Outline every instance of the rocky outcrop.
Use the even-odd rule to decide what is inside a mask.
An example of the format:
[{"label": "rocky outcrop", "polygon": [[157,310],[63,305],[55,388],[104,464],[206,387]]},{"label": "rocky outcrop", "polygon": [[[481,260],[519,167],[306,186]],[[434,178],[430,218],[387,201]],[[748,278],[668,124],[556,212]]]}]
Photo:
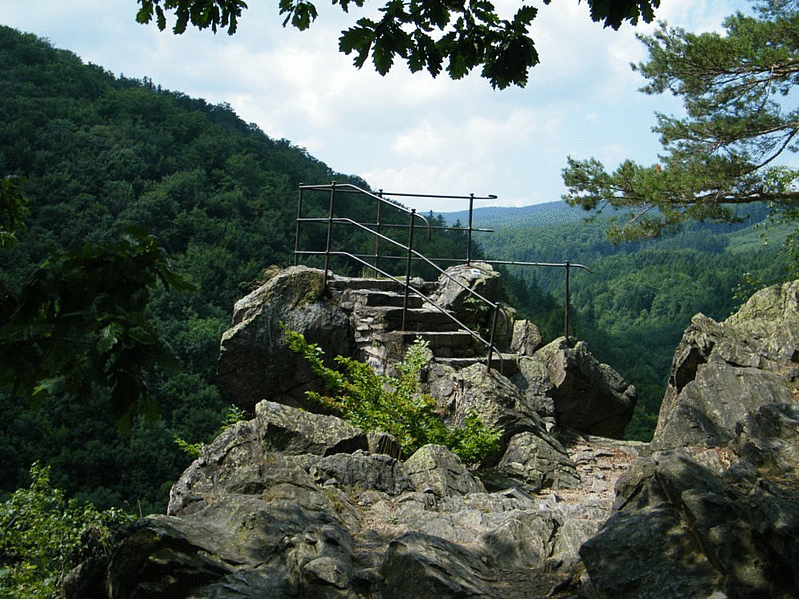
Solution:
[{"label": "rocky outcrop", "polygon": [[[251,410],[261,398],[315,411],[320,409],[306,400],[307,390],[323,390],[302,359],[289,350],[283,329],[298,331],[323,349],[329,366],[336,355],[358,357],[381,371],[390,370],[389,362],[402,359],[405,347],[419,336],[429,340],[434,351],[433,363],[439,368],[434,396],[443,404],[468,403],[471,408],[485,404],[468,396],[479,387],[486,369],[469,370],[463,367],[485,360],[468,332],[450,328],[454,324],[447,314],[485,333],[489,314],[470,294],[471,290],[494,302],[501,302],[504,293],[498,273],[487,264],[479,263],[451,268],[433,286],[416,280],[414,286],[437,303],[435,309],[411,293],[405,332],[395,332],[405,300],[392,280],[335,279],[324,290],[322,271],[299,266],[276,272],[254,292],[235,303],[231,328],[222,337],[218,367],[220,381],[226,385],[240,406]],[[620,438],[632,415],[636,400],[635,390],[608,366],[595,361],[582,341],[572,347],[562,338],[542,347],[540,332],[528,321],[516,321],[513,309],[504,306],[497,320],[496,340],[502,349],[515,348],[516,353],[494,353],[499,372],[507,372],[515,389],[502,394],[523,392],[528,414],[539,414],[551,427],[556,423],[588,434]],[[465,390],[457,401],[452,394],[456,388]],[[444,365],[454,365],[442,376]],[[461,424],[457,412],[452,422]],[[501,413],[509,406],[499,406]]]},{"label": "rocky outcrop", "polygon": [[[232,426],[211,443],[173,486],[167,515],[148,516],[137,523],[107,563],[74,573],[65,589],[67,599],[80,598],[353,598],[500,598],[504,599],[785,598],[799,596],[799,406],[793,394],[796,360],[799,355],[799,284],[793,283],[760,292],[736,315],[720,324],[697,316],[678,347],[655,439],[652,444],[619,441],[566,428],[564,420],[587,429],[616,432],[596,411],[623,412],[632,401],[630,387],[590,357],[584,346],[559,340],[525,355],[511,379],[478,363],[461,369],[436,361],[424,372],[424,389],[436,398],[438,414],[455,427],[472,411],[501,431],[500,451],[472,470],[443,447],[428,444],[403,463],[391,439],[367,434],[333,417],[266,400],[258,402],[252,419]],[[613,399],[599,411],[600,393]]]},{"label": "rocky outcrop", "polygon": [[[541,573],[537,584],[547,583],[544,593],[570,578],[578,562],[577,550],[610,514],[612,481],[622,470],[595,465],[611,454],[627,463],[639,454],[640,444],[604,441],[613,451],[591,449],[580,436],[571,436],[569,443],[579,455],[579,467],[559,442],[549,439],[551,461],[527,459],[541,440],[531,432],[513,435],[510,454],[526,466],[514,485],[488,491],[478,473],[470,471],[451,453],[441,446],[425,445],[403,463],[387,455],[365,452],[366,439],[346,424],[334,425],[329,416],[312,414],[280,404],[261,401],[252,420],[235,424],[209,445],[172,488],[168,515],[149,516],[138,522],[112,556],[94,596],[151,598],[194,597],[418,597],[421,589],[446,597],[523,597],[533,571]],[[578,469],[591,480],[605,480],[606,485],[581,491],[570,489],[579,477]],[[545,494],[535,494],[526,490],[530,478],[552,480]],[[556,494],[558,470],[565,463],[574,478]],[[510,574],[518,579],[518,585],[507,585]]]},{"label": "rocky outcrop", "polygon": [[617,599],[650,597],[786,598],[799,596],[799,406],[795,392],[799,343],[799,281],[765,289],[751,298],[738,313],[721,323],[696,315],[677,348],[652,447],[657,451],[636,461],[617,483],[615,512],[596,535],[582,546],[579,553],[590,580],[590,596]]},{"label": "rocky outcrop", "polygon": [[784,285],[768,288],[756,293],[737,313],[720,324],[700,314],[694,317],[676,351],[653,442],[658,448],[670,448],[694,444],[718,445],[731,441],[736,436],[736,426],[765,403],[789,404],[796,400],[794,381],[799,374],[799,320],[796,316],[799,303],[799,280]]},{"label": "rocky outcrop", "polygon": [[532,356],[521,356],[518,360],[520,373],[512,378],[520,388],[524,389],[528,400],[548,411],[547,415],[562,426],[591,435],[615,438],[621,438],[632,416],[637,400],[636,390],[606,364],[599,363],[590,353],[586,344],[580,341],[571,346],[563,337],[534,352]]},{"label": "rocky outcrop", "polygon": [[303,333],[310,343],[318,343],[330,351],[327,356],[328,365],[333,366],[333,355],[351,356],[355,350],[350,329],[350,315],[326,297],[322,271],[302,267],[293,267],[276,273],[250,294],[235,303],[231,327],[222,336],[218,366],[218,376],[242,407],[250,409],[259,401],[267,396],[291,405],[310,408],[305,393],[309,390],[319,390],[315,379],[303,359],[290,350],[285,335],[285,329]]}]

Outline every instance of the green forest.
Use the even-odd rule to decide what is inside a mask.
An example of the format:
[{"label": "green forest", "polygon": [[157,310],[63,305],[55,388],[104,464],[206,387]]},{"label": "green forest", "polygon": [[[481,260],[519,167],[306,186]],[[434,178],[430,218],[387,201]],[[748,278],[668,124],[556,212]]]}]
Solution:
[{"label": "green forest", "polygon": [[[0,397],[0,496],[30,485],[33,462],[47,464],[50,483],[78,501],[91,503],[99,509],[122,508],[137,515],[164,511],[170,486],[192,459],[179,446],[209,441],[230,417],[232,400],[214,381],[219,339],[229,322],[233,303],[250,290],[266,268],[293,264],[297,196],[300,183],[349,182],[368,189],[361,179],[337,173],[286,139],[271,139],[255,125],[243,122],[228,105],[215,105],[142,81],[118,77],[34,36],[0,26],[0,86],[0,177],[11,177],[27,199],[22,225],[14,230],[14,246],[0,249],[0,325],[5,336]],[[641,400],[628,436],[644,440],[651,434],[674,347],[695,312],[724,319],[757,287],[790,277],[793,267],[778,248],[785,231],[764,226],[767,207],[756,206],[747,222],[735,225],[695,225],[676,235],[644,244],[612,244],[605,239],[606,220],[566,222],[544,226],[503,228],[475,239],[475,255],[498,259],[584,263],[592,271],[571,273],[571,335],[587,341],[592,352],[637,385]],[[510,303],[552,339],[563,334],[563,269],[527,269],[505,271]],[[464,233],[435,231],[432,240],[420,239],[420,249],[441,257],[463,255]],[[71,302],[85,315],[119,313],[100,329],[64,317],[56,325],[44,318]],[[354,201],[345,211],[355,218],[372,219],[368,206]],[[344,242],[350,252],[368,243],[355,235]],[[88,368],[102,362],[100,380],[86,378]],[[16,322],[27,314],[38,328]],[[71,377],[57,377],[59,367],[67,369]],[[432,224],[445,224],[439,214]]]},{"label": "green forest", "polygon": [[[301,183],[351,183],[367,189],[365,181],[337,173],[285,139],[272,140],[255,125],[243,122],[228,105],[215,105],[141,81],[116,76],[34,36],[0,26],[0,88],[0,192],[21,191],[27,201],[12,219],[0,213],[0,224],[13,229],[13,243],[3,243],[0,260],[0,496],[31,484],[30,466],[36,461],[49,465],[49,483],[79,501],[89,501],[100,509],[119,506],[136,515],[165,511],[170,486],[192,459],[180,448],[211,440],[230,416],[233,400],[214,380],[221,333],[229,326],[233,303],[252,289],[266,268],[293,264],[298,189]],[[420,248],[440,256],[464,254],[465,236],[457,231],[420,239]],[[373,221],[372,208],[354,199],[340,207],[340,215]],[[358,251],[368,241],[354,235],[342,242],[349,251]],[[312,248],[320,235],[311,228],[304,234]],[[386,212],[384,222],[406,218]],[[322,209],[309,202],[311,214]]]}]

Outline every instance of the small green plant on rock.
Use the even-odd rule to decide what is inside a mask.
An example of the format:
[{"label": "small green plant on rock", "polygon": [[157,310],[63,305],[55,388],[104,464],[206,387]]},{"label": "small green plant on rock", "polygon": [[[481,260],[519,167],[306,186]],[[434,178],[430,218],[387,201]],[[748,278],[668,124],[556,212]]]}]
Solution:
[{"label": "small green plant on rock", "polygon": [[328,368],[323,361],[324,352],[317,344],[309,343],[300,332],[286,331],[291,349],[306,359],[314,373],[322,378],[331,396],[308,391],[309,398],[341,415],[346,421],[366,431],[387,432],[394,436],[402,449],[402,455],[407,458],[424,445],[431,443],[439,444],[447,447],[467,464],[477,464],[497,449],[500,431],[486,427],[475,412],[471,412],[461,428],[448,428],[436,414],[434,398],[419,391],[419,372],[430,359],[431,353],[426,342],[419,338],[408,350],[403,361],[398,364],[399,377],[377,374],[369,365],[347,357],[337,356],[333,359],[340,369]]},{"label": "small green plant on rock", "polygon": [[[234,405],[230,405],[226,410],[223,415],[220,428],[214,433],[213,438],[215,438],[238,422],[246,420],[246,416],[243,410]],[[177,433],[173,433],[173,439],[181,451],[193,459],[200,457],[205,444],[201,442],[193,443],[188,442],[181,437]]]}]

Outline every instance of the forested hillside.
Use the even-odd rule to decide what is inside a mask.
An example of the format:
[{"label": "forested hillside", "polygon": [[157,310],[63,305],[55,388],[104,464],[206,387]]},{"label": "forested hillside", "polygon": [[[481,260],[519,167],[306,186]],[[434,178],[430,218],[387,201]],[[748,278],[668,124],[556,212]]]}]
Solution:
[{"label": "forested hillside", "polygon": [[[699,312],[718,320],[726,318],[758,287],[788,279],[795,270],[795,266],[782,244],[790,228],[769,224],[767,205],[754,205],[740,211],[743,222],[732,224],[697,223],[678,234],[646,242],[610,243],[605,234],[611,222],[607,217],[538,227],[527,224],[497,227],[492,234],[480,234],[478,242],[488,258],[533,262],[569,262],[584,264],[591,272],[574,269],[571,278],[571,335],[588,342],[593,354],[611,365],[637,387],[640,400],[634,419],[627,432],[628,437],[644,440],[651,438],[675,347],[693,315]],[[564,296],[563,268],[528,268],[513,271],[524,280],[562,303]]]},{"label": "forested hillside", "polygon": [[[255,125],[244,123],[227,105],[215,105],[141,81],[118,77],[34,36],[0,26],[0,177],[19,176],[29,212],[13,249],[0,249],[0,326],[4,326],[20,294],[35,273],[66,267],[68,250],[115,247],[130,224],[147,229],[165,251],[171,267],[194,285],[194,291],[179,291],[159,284],[148,297],[145,318],[177,355],[182,366],[173,372],[154,367],[145,380],[157,410],[157,418],[134,417],[129,430],[113,422],[108,390],[97,387],[81,394],[53,388],[51,394],[36,393],[37,407],[23,394],[0,390],[0,494],[27,485],[30,466],[36,459],[50,465],[52,485],[100,507],[121,506],[135,512],[163,511],[170,486],[190,459],[174,440],[209,441],[227,416],[232,401],[216,383],[214,373],[220,335],[228,325],[233,302],[247,292],[265,267],[292,264],[298,184],[337,181],[368,187],[364,181],[336,173],[286,140],[272,140]],[[763,284],[787,277],[788,264],[774,248],[762,248],[757,232],[741,226],[716,231],[700,227],[654,244],[613,246],[604,239],[604,222],[572,221],[571,215],[560,224],[536,228],[507,226],[481,239],[482,251],[491,258],[584,262],[593,273],[575,273],[572,280],[573,334],[588,341],[592,350],[639,387],[644,401],[630,434],[644,438],[651,429],[673,349],[690,316],[699,310],[721,319],[737,305],[736,289],[748,286],[749,277]],[[506,277],[510,299],[522,316],[534,319],[549,339],[562,333],[563,271],[527,270]],[[446,234],[425,242],[435,256],[463,255],[464,235]],[[371,220],[367,207],[354,202],[347,207],[350,217]],[[353,237],[345,242],[350,251],[366,241]]]},{"label": "forested hillside", "polygon": [[[285,139],[272,140],[254,125],[245,123],[226,105],[215,105],[141,81],[118,77],[30,35],[0,26],[0,177],[21,176],[28,212],[14,248],[0,251],[0,326],[6,324],[21,291],[39,290],[69,265],[81,267],[89,256],[102,263],[102,248],[115,247],[130,224],[145,228],[167,252],[172,268],[196,287],[193,292],[178,292],[160,285],[150,295],[145,318],[183,363],[176,373],[155,369],[146,381],[157,410],[157,419],[134,418],[129,431],[119,427],[109,410],[108,391],[98,388],[79,394],[56,391],[35,409],[23,394],[0,391],[0,494],[28,484],[28,470],[35,459],[52,466],[52,483],[102,508],[113,505],[144,513],[165,508],[169,487],[190,460],[175,444],[175,436],[191,443],[211,440],[232,403],[215,383],[215,366],[221,332],[228,326],[233,302],[247,292],[263,270],[273,264],[287,266],[292,263],[298,184],[305,183],[350,182],[366,187],[364,181],[338,174]],[[46,273],[44,283],[31,287],[29,281],[33,272]],[[87,246],[100,249],[83,251],[79,259],[63,253]],[[103,329],[104,343],[113,344],[113,329]],[[62,282],[58,292],[79,295],[81,290],[64,290]],[[58,296],[47,305],[58,307]],[[357,216],[358,204],[349,207]],[[135,242],[130,256],[136,260]]]}]

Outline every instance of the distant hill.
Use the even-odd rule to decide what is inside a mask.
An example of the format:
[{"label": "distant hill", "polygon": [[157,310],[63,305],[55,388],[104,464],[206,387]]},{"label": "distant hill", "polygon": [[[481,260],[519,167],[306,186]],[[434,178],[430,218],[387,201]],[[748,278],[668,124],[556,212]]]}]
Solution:
[{"label": "distant hill", "polygon": [[[497,230],[508,229],[533,228],[544,225],[557,224],[577,221],[588,216],[582,209],[570,206],[565,201],[555,201],[518,208],[512,207],[476,207],[473,216],[473,225],[478,228],[488,228]],[[450,225],[459,222],[466,226],[469,216],[467,210],[455,212],[443,213],[444,218]]]}]

